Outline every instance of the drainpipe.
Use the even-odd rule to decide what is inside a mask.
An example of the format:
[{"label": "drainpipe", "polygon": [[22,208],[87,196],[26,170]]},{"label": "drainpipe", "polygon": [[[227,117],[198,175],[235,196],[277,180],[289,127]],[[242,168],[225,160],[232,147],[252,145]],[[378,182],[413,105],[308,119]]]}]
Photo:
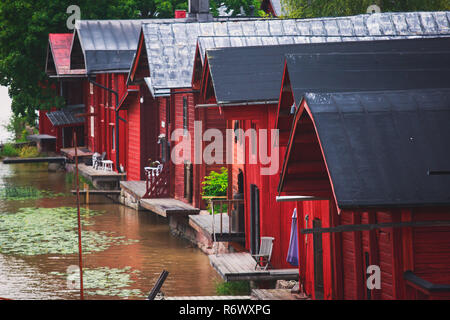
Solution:
[{"label": "drainpipe", "polygon": [[119,96],[118,92],[112,89],[106,87],[92,80],[90,76],[88,76],[88,81],[94,85],[114,94],[116,102],[115,105],[114,109],[115,113],[115,140],[116,162],[116,168],[119,173],[121,173],[120,165],[119,148],[119,119],[123,121],[125,121],[126,120],[120,117],[119,116]]}]

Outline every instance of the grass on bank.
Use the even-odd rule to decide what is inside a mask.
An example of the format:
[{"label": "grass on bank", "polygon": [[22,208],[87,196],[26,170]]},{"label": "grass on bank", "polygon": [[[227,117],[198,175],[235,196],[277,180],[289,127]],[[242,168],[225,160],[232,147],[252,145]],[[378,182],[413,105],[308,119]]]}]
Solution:
[{"label": "grass on bank", "polygon": [[242,295],[246,296],[251,294],[251,290],[250,283],[249,281],[235,281],[231,282],[217,282],[216,285],[216,293],[220,296],[242,296]]},{"label": "grass on bank", "polygon": [[15,147],[14,144],[10,143],[6,143],[3,147],[0,152],[0,158],[10,157],[31,158],[42,157],[47,155],[39,152],[36,146],[31,146]]}]

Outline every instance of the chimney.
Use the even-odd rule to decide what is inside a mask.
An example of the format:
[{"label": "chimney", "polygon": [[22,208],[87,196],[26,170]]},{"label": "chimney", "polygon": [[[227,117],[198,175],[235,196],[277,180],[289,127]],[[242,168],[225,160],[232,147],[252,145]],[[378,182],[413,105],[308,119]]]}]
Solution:
[{"label": "chimney", "polygon": [[184,10],[175,10],[175,19],[181,19],[186,18],[186,11]]},{"label": "chimney", "polygon": [[210,14],[209,0],[189,0],[188,4],[189,10],[189,12],[188,17],[193,20],[200,22],[212,21],[213,19],[211,12]]}]

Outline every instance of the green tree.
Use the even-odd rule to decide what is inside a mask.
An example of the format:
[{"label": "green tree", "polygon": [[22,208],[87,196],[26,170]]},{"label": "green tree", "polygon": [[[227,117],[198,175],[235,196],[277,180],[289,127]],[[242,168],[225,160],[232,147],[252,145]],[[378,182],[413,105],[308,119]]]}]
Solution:
[{"label": "green tree", "polygon": [[[0,84],[9,87],[9,94],[12,99],[12,109],[15,115],[25,116],[29,123],[33,123],[36,116],[35,110],[48,108],[62,105],[61,99],[54,94],[54,82],[46,77],[44,68],[49,33],[71,32],[66,28],[66,20],[71,15],[66,13],[67,7],[73,4],[73,0],[48,1],[44,0],[2,0],[0,4]],[[130,18],[138,16],[138,11],[133,5],[133,1],[105,0],[96,1],[82,0],[77,2],[81,9],[82,18],[89,19],[116,18]]]},{"label": "green tree", "polygon": [[15,115],[25,117],[30,124],[34,123],[36,116],[36,110],[62,106],[64,101],[54,93],[55,81],[48,78],[45,73],[45,61],[49,33],[61,33],[72,32],[67,29],[66,22],[71,14],[66,13],[68,6],[75,4],[81,8],[81,19],[123,19],[146,18],[168,18],[173,17],[175,9],[187,9],[187,0],[74,0],[1,0],[0,5],[0,85],[9,87],[9,94],[12,99],[12,109]]},{"label": "green tree", "polygon": [[366,13],[369,6],[375,4],[379,6],[382,12],[397,12],[420,11],[431,11],[450,10],[450,2],[447,0],[364,0],[281,0],[282,5],[286,18],[306,18],[323,17],[346,16]]},{"label": "green tree", "polygon": [[231,16],[235,16],[241,13],[241,6],[245,16],[246,15],[249,16],[253,11],[253,15],[261,17],[266,16],[264,11],[260,10],[261,2],[260,0],[210,0],[211,11],[214,16],[218,16],[218,8],[223,5],[227,8],[226,11],[227,13],[231,13]]}]

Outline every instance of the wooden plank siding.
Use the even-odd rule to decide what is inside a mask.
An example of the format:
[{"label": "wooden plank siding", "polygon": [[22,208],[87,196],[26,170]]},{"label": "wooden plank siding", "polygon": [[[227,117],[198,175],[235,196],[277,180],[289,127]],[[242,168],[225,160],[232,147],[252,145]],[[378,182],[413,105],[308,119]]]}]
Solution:
[{"label": "wooden plank siding", "polygon": [[142,180],[142,176],[141,173],[143,165],[142,160],[140,155],[141,151],[141,107],[139,99],[133,99],[133,101],[129,104],[128,109],[128,121],[127,125],[128,129],[128,148],[127,155],[128,157],[127,180],[134,181]]},{"label": "wooden plank siding", "polygon": [[[237,175],[241,169],[244,175],[244,191],[245,223],[246,241],[245,246],[247,250],[250,250],[251,226],[250,228],[251,196],[250,189],[251,185],[257,186],[261,194],[260,201],[260,235],[274,237],[273,249],[271,262],[275,268],[295,268],[286,262],[287,252],[289,246],[291,225],[291,219],[293,211],[297,204],[284,202],[280,203],[276,202],[277,190],[279,179],[279,171],[273,175],[261,175],[261,168],[266,166],[260,164],[258,157],[259,150],[257,146],[254,148],[251,144],[249,135],[240,138],[240,139],[234,146],[235,151],[234,156],[236,163],[239,156],[244,152],[245,164],[238,164],[229,166],[231,181],[231,189],[233,193],[237,190]],[[223,109],[225,118],[229,121],[229,130],[234,128],[234,120],[239,120],[239,127],[245,132],[253,127],[258,133],[260,129],[268,129],[268,138],[267,145],[271,146],[270,130],[274,128],[276,115],[276,105],[256,105],[254,106],[238,106]],[[285,147],[279,147],[279,159],[283,158],[285,151]],[[231,193],[228,197],[232,197]]]}]

